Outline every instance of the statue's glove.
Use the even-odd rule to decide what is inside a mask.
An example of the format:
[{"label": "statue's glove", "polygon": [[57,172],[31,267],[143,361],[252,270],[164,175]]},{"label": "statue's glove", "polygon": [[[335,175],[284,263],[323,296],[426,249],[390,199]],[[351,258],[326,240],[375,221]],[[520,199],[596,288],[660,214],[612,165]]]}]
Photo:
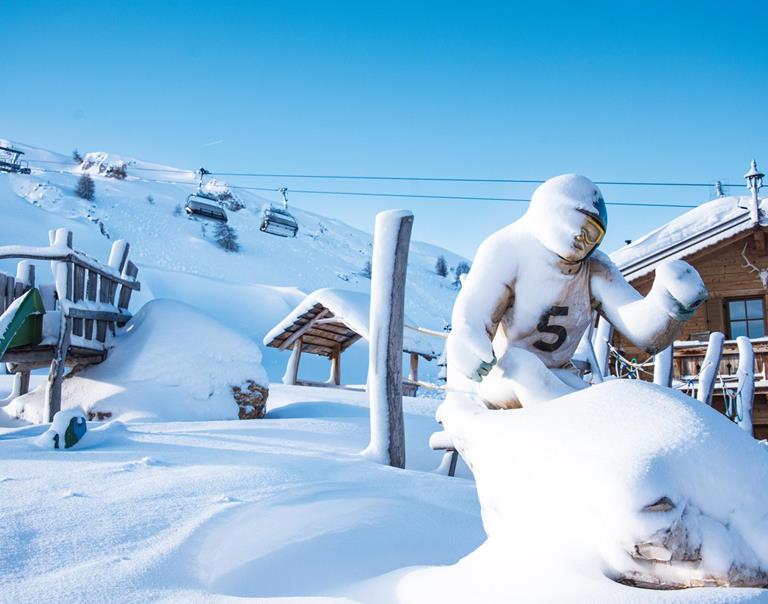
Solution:
[{"label": "statue's glove", "polygon": [[680,260],[676,260],[661,264],[656,268],[654,283],[650,294],[659,306],[672,318],[682,321],[689,319],[707,298],[708,294],[706,287],[697,271],[687,262]]},{"label": "statue's glove", "polygon": [[447,360],[449,369],[454,369],[472,381],[479,382],[487,375],[495,364],[496,360],[492,345],[484,331],[480,333],[465,326],[455,326],[450,335],[447,342]]}]

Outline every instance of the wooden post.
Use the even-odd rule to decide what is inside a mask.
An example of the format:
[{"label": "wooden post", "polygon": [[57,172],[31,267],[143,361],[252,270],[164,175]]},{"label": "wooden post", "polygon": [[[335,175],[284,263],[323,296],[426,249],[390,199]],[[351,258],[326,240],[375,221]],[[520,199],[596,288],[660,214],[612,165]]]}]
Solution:
[{"label": "wooden post", "polygon": [[413,382],[418,382],[418,376],[419,354],[411,352],[410,355],[410,365],[409,380]]},{"label": "wooden post", "polygon": [[0,273],[0,314],[2,314],[7,308],[11,304],[12,300],[6,300],[5,297],[6,283],[10,276],[3,274],[5,273]]},{"label": "wooden post", "polygon": [[294,385],[297,383],[299,366],[304,338],[300,337],[295,340],[283,378],[283,384]]},{"label": "wooden post", "polygon": [[656,354],[654,358],[654,383],[662,386],[671,387],[672,383],[672,373],[673,347],[671,344],[670,346]]},{"label": "wooden post", "polygon": [[700,401],[705,403],[711,406],[711,401],[716,379],[719,371],[719,366],[722,353],[724,338],[723,333],[715,331],[710,334],[706,354],[699,373],[698,388],[696,398]]},{"label": "wooden post", "polygon": [[754,380],[754,353],[751,341],[745,336],[739,336],[737,339],[737,345],[739,353],[739,363],[737,372],[738,380],[736,406],[737,412],[736,422],[744,431],[753,436],[753,429],[752,416],[754,392],[755,385]]},{"label": "wooden post", "polygon": [[17,264],[16,283],[15,298],[19,297],[35,286],[35,265],[31,262],[27,260],[22,260]]},{"label": "wooden post", "polygon": [[608,344],[611,339],[613,331],[613,326],[608,320],[601,316],[599,319],[594,339],[593,346],[598,365],[603,376],[610,375],[609,360],[609,349]]},{"label": "wooden post", "polygon": [[340,360],[341,354],[340,345],[337,345],[334,349],[331,358],[331,380],[335,385],[339,386],[341,381],[340,364]]},{"label": "wooden post", "polygon": [[372,268],[370,320],[368,385],[371,429],[371,440],[363,454],[378,462],[401,468],[405,468],[405,444],[402,405],[402,370],[405,286],[409,245],[413,222],[413,214],[403,210],[393,210],[379,213],[376,218]]},{"label": "wooden post", "polygon": [[[78,302],[83,300],[85,296],[85,280],[86,272],[84,268],[78,265],[74,266],[74,276],[73,299],[74,302]],[[83,319],[75,318],[73,321],[73,334],[77,336],[83,336],[84,332],[84,326]]]}]

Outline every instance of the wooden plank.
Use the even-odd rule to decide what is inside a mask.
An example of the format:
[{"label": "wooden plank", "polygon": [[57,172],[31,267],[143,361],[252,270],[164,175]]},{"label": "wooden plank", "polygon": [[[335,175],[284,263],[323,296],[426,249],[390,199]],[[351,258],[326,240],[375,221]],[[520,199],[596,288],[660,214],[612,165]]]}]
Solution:
[{"label": "wooden plank", "polygon": [[5,286],[5,291],[6,309],[12,303],[15,298],[15,277],[8,275]]},{"label": "wooden plank", "polygon": [[[99,281],[99,289],[98,294],[99,302],[106,304],[109,302],[112,280],[103,276],[100,276]],[[105,342],[108,326],[108,322],[103,320],[96,320],[96,340],[100,342]]]},{"label": "wooden plank", "polygon": [[[79,266],[74,266],[73,302],[79,302],[83,300],[85,295],[85,282],[86,272],[84,268]],[[71,313],[69,314],[73,317],[73,335],[82,337],[84,332],[83,318],[74,318],[76,316]]]},{"label": "wooden plank", "polygon": [[6,300],[5,291],[6,293],[6,284],[9,276],[3,273],[0,273],[0,314],[2,314],[7,308],[10,305],[11,301]]},{"label": "wooden plank", "polygon": [[415,353],[410,353],[410,365],[409,380],[414,382],[418,382],[418,375],[419,355]]},{"label": "wooden plank", "polygon": [[[98,275],[95,271],[88,270],[87,276],[86,295],[86,300],[93,302],[97,301]],[[91,319],[86,319],[84,322],[84,335],[85,339],[89,340],[93,338],[94,321]]]},{"label": "wooden plank", "polygon": [[131,319],[130,313],[126,313],[106,311],[99,311],[76,308],[71,308],[69,314],[70,317],[74,319],[91,319],[103,322],[120,322],[124,323]]},{"label": "wooden plank", "polygon": [[[120,287],[120,292],[118,296],[118,309],[128,309],[129,307],[131,297],[133,290],[122,285]],[[123,273],[124,276],[135,279],[138,274],[138,268],[132,261],[128,261],[125,269]]]},{"label": "wooden plank", "polygon": [[332,350],[341,343],[334,340],[330,340],[326,338],[316,335],[314,330],[310,330],[304,333],[302,337],[304,342],[308,344],[312,344],[320,346],[326,347]]}]

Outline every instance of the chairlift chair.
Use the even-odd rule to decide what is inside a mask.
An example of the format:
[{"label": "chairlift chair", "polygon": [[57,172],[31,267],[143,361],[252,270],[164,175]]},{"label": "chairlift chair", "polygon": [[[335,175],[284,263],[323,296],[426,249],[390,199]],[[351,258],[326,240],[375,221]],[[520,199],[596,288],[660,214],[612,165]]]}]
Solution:
[{"label": "chairlift chair", "polygon": [[12,147],[0,146],[0,172],[13,173],[30,174],[31,172],[26,161],[19,160],[24,153],[23,151]]},{"label": "chairlift chair", "polygon": [[284,187],[278,190],[283,194],[283,208],[277,207],[271,204],[263,208],[260,230],[266,233],[283,237],[295,237],[298,231],[298,224],[296,220],[288,210],[287,193],[287,189]]},{"label": "chairlift chair", "polygon": [[211,174],[206,170],[200,167],[199,174],[198,187],[196,193],[188,195],[185,205],[185,212],[190,216],[199,216],[214,221],[227,223],[228,219],[226,212],[219,204],[216,196],[204,191],[202,187],[204,175]]}]

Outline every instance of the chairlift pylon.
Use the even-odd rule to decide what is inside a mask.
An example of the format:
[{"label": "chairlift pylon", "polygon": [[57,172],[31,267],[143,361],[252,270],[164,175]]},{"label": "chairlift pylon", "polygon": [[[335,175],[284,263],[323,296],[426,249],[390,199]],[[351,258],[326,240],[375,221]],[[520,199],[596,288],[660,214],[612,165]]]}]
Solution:
[{"label": "chairlift pylon", "polygon": [[214,195],[203,190],[203,184],[204,176],[209,175],[209,171],[201,167],[198,171],[198,184],[196,192],[187,196],[185,204],[185,212],[190,216],[199,216],[203,218],[219,222],[228,222],[227,214],[220,204],[220,200]]},{"label": "chairlift pylon", "polygon": [[32,174],[27,162],[20,159],[24,152],[13,147],[7,146],[0,146],[0,172],[11,173]]},{"label": "chairlift pylon", "polygon": [[270,203],[269,206],[265,206],[262,211],[262,218],[260,230],[266,233],[283,237],[295,237],[298,231],[298,224],[296,220],[288,210],[287,192],[287,188],[283,187],[277,190],[283,195],[283,208],[276,207]]}]

